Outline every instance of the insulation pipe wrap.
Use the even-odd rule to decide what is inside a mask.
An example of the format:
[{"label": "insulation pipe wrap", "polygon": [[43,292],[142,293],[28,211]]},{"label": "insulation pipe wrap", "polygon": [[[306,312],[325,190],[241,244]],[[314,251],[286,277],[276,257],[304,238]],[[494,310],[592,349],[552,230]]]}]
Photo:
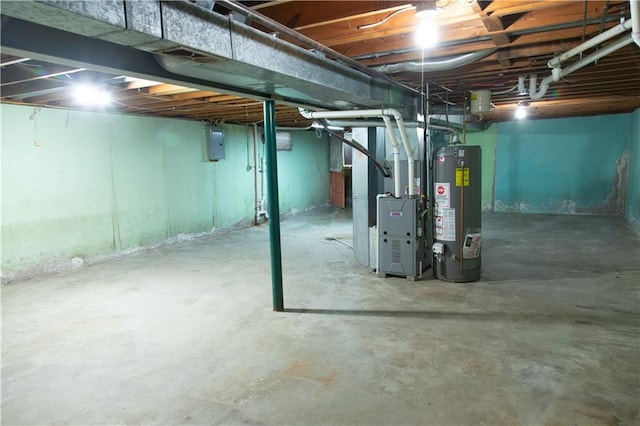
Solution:
[{"label": "insulation pipe wrap", "polygon": [[[300,107],[299,112],[305,119],[354,119],[378,117],[382,118],[387,117],[385,124],[392,140],[392,145],[395,137],[393,128],[388,117],[393,117],[398,127],[403,145],[407,155],[408,163],[408,181],[409,185],[408,192],[409,196],[415,196],[415,163],[416,159],[412,148],[409,141],[408,136],[401,113],[397,110],[389,108],[383,109],[359,110],[331,111],[312,112]],[[399,162],[394,161],[394,188],[400,188],[399,166]],[[395,196],[399,197],[401,193],[396,193]],[[395,168],[398,164],[398,169]]]}]

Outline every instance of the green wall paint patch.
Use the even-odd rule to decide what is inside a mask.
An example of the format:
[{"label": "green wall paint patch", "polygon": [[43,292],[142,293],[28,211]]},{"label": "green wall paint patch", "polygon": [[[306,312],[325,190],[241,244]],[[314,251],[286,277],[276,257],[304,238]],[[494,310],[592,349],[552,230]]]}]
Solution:
[{"label": "green wall paint patch", "polygon": [[[205,235],[217,229],[253,223],[254,211],[253,128],[224,124],[226,159],[209,163],[205,151],[206,126],[199,122],[69,110],[44,109],[2,104],[0,108],[2,115],[2,218],[2,281],[41,272],[54,271],[65,265],[74,265],[180,239],[182,235]],[[327,202],[329,191],[329,145],[327,136],[316,137],[315,132],[292,132],[293,150],[279,153],[281,211],[302,210]],[[258,140],[258,158],[261,154],[262,142]]]}]

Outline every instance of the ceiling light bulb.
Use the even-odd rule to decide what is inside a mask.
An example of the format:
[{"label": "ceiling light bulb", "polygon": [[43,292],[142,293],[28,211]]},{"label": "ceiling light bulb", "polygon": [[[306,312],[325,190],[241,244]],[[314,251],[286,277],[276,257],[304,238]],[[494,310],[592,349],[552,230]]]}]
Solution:
[{"label": "ceiling light bulb", "polygon": [[111,103],[111,96],[107,91],[91,85],[85,84],[74,86],[73,93],[74,98],[78,104],[85,106],[105,106]]},{"label": "ceiling light bulb", "polygon": [[423,48],[428,48],[432,47],[436,45],[438,41],[438,34],[437,27],[430,20],[424,20],[421,24],[416,30],[414,35],[416,43]]},{"label": "ceiling light bulb", "polygon": [[518,105],[518,106],[515,112],[515,118],[519,120],[525,119],[527,116],[527,109],[526,107],[522,105]]},{"label": "ceiling light bulb", "polygon": [[437,14],[439,10],[436,5],[436,0],[426,0],[416,5],[416,9],[415,16],[421,19],[426,18],[430,19]]}]

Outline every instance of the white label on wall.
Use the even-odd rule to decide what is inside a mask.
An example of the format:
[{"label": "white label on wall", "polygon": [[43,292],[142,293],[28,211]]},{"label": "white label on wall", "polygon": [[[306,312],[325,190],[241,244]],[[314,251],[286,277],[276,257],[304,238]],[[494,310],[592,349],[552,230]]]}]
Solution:
[{"label": "white label on wall", "polygon": [[437,206],[442,208],[446,208],[450,207],[450,183],[434,183],[434,199]]},{"label": "white label on wall", "polygon": [[442,216],[442,236],[440,239],[444,241],[456,241],[456,219],[455,208],[441,208]]}]

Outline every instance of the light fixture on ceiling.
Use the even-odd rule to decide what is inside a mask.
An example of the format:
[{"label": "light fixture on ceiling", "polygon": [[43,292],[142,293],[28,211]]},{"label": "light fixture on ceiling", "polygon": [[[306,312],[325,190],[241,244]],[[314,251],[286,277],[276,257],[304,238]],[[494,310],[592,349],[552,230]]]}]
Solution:
[{"label": "light fixture on ceiling", "polygon": [[432,19],[440,10],[436,4],[436,0],[426,0],[420,2],[416,4],[415,16],[420,19]]},{"label": "light fixture on ceiling", "polygon": [[514,115],[516,119],[521,120],[526,119],[526,118],[528,114],[528,105],[525,101],[525,103],[520,103],[519,102]]},{"label": "light fixture on ceiling", "polygon": [[415,39],[417,44],[423,48],[429,48],[435,46],[438,40],[438,30],[434,18],[439,11],[436,4],[436,0],[427,0],[416,4],[416,10],[415,15],[420,21],[415,33]]},{"label": "light fixture on ceiling", "polygon": [[73,97],[77,103],[83,106],[98,106],[103,107],[109,105],[112,99],[110,93],[104,89],[90,84],[80,84],[73,87]]}]

